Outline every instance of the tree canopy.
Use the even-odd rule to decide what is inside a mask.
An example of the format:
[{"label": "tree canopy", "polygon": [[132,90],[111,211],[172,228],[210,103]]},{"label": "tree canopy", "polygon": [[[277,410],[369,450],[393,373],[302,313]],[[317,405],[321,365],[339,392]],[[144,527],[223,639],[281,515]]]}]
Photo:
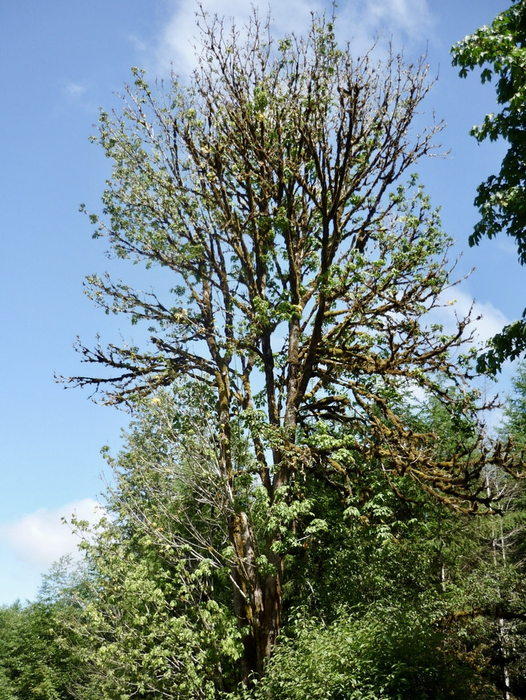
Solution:
[{"label": "tree canopy", "polygon": [[[187,85],[173,75],[168,84],[150,87],[143,72],[134,68],[134,83],[126,88],[121,114],[101,113],[97,138],[114,167],[103,196],[103,216],[91,215],[98,236],[107,238],[111,252],[121,258],[172,272],[174,285],[166,298],[96,274],[87,278],[87,294],[108,313],[122,314],[149,327],[150,346],[78,346],[85,362],[110,369],[109,375],[75,377],[72,383],[100,390],[106,403],[134,406],[184,377],[208,392],[204,407],[211,417],[207,450],[193,461],[204,468],[199,484],[199,498],[221,523],[226,542],[209,537],[200,559],[228,571],[235,614],[243,645],[241,661],[244,680],[261,677],[284,623],[284,592],[289,582],[287,568],[292,553],[327,526],[318,504],[329,490],[342,518],[367,506],[379,482],[397,498],[410,501],[412,489],[463,513],[492,506],[496,494],[486,488],[482,473],[489,462],[514,475],[522,466],[521,458],[505,444],[490,441],[476,417],[482,407],[467,384],[469,357],[461,355],[471,318],[460,319],[450,335],[430,320],[430,311],[441,305],[451,284],[446,255],[451,242],[412,170],[420,158],[432,152],[438,125],[417,134],[412,123],[429,88],[424,60],[409,66],[393,50],[380,66],[369,53],[355,58],[349,46],[338,47],[332,22],[315,16],[308,36],[273,41],[269,26],[255,15],[243,32],[201,14],[198,65]],[[414,419],[417,392],[438,403],[454,424],[467,427],[455,433],[447,451],[436,451],[437,432]],[[194,546],[196,533],[186,532],[185,546]],[[170,544],[181,547],[180,533]]]}]

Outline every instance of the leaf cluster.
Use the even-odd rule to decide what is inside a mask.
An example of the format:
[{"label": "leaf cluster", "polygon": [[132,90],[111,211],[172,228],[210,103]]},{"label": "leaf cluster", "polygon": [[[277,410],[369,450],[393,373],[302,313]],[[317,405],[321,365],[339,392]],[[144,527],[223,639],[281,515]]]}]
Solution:
[{"label": "leaf cluster", "polygon": [[[522,0],[513,0],[512,5],[496,17],[490,26],[484,26],[452,47],[453,65],[460,67],[460,77],[466,77],[469,71],[479,70],[482,83],[495,80],[496,101],[501,108],[500,112],[486,115],[481,125],[473,127],[471,133],[478,141],[503,139],[508,146],[499,173],[490,176],[478,186],[475,201],[481,217],[469,239],[470,245],[477,245],[483,237],[493,238],[502,231],[512,237],[516,243],[520,262],[526,263],[526,180],[526,126],[524,116],[526,101],[526,3]],[[526,326],[523,318],[506,327],[492,339],[489,350],[480,356],[478,363],[478,371],[496,374],[506,359],[515,359],[521,355],[526,347]]]}]

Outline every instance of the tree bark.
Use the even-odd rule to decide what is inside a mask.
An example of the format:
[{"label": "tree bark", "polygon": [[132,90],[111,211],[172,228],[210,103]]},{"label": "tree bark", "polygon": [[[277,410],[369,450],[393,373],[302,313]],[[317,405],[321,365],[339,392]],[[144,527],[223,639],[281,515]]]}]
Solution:
[{"label": "tree bark", "polygon": [[280,556],[270,551],[269,563],[275,567],[274,571],[263,576],[259,572],[256,559],[255,541],[251,525],[245,511],[232,515],[230,526],[231,538],[234,546],[235,556],[232,573],[233,579],[235,610],[239,626],[246,632],[243,637],[243,649],[242,668],[243,682],[248,685],[254,677],[261,677],[280,630],[282,617],[282,584],[283,562]]}]

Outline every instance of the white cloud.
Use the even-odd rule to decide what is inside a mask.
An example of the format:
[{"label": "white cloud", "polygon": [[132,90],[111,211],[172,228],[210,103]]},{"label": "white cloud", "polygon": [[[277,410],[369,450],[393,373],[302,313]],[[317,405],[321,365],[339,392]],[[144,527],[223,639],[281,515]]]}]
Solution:
[{"label": "white cloud", "polygon": [[415,59],[426,52],[428,41],[433,39],[436,20],[429,7],[428,0],[359,0],[346,4],[340,13],[340,30],[344,29],[346,36],[341,38],[349,39],[354,54],[361,55],[370,50],[371,45],[376,38],[381,39],[373,54],[379,60],[385,60],[387,56],[387,42],[392,40],[395,54],[403,50],[405,54],[413,55],[416,51]]},{"label": "white cloud", "polygon": [[[470,315],[472,321],[465,330],[466,340],[473,334],[472,342],[479,350],[489,339],[502,330],[503,326],[509,323],[509,319],[497,308],[489,302],[480,302],[474,301],[472,296],[458,287],[452,287],[441,295],[439,302],[441,306],[433,309],[427,316],[425,320],[427,324],[441,324],[447,334],[455,334],[457,327],[457,319],[461,320]],[[482,376],[471,382],[471,386],[480,390],[483,402],[490,402],[498,395],[503,396],[510,390],[510,381],[513,370],[510,363],[505,362],[502,373],[493,379]],[[478,416],[483,421],[488,429],[492,430],[497,427],[502,419],[502,411],[497,408]],[[408,389],[416,404],[427,402],[427,394],[423,389],[417,386],[413,386]]]},{"label": "white cloud", "polygon": [[[282,36],[293,31],[300,34],[308,28],[312,12],[322,13],[327,5],[323,0],[292,0],[273,7],[264,0],[254,0],[250,3],[245,0],[204,0],[202,4],[204,10],[212,17],[216,15],[220,18],[224,17],[227,24],[234,20],[237,27],[241,29],[251,16],[254,8],[258,10],[260,17],[265,18],[270,10],[274,35]],[[195,0],[181,0],[174,5],[174,9],[166,24],[159,41],[156,53],[157,65],[153,68],[159,73],[166,73],[173,62],[175,73],[186,76],[195,64],[195,46],[199,33],[196,23],[196,13],[198,6]]]},{"label": "white cloud", "polygon": [[407,40],[412,41],[427,37],[433,26],[434,20],[426,0],[364,0],[360,2],[351,4],[349,14],[356,17],[361,29],[365,28],[376,32],[381,31],[388,35],[399,33]]},{"label": "white cloud", "polygon": [[[434,19],[427,0],[357,0],[353,2],[341,2],[335,11],[338,17],[337,30],[341,41],[351,40],[356,53],[361,53],[370,48],[376,36],[382,34],[388,39],[392,37],[396,45],[420,42],[419,50],[425,50],[425,42],[431,34],[434,23]],[[254,7],[264,19],[270,10],[272,21],[272,31],[275,36],[281,36],[293,32],[300,35],[308,31],[312,13],[333,15],[332,3],[327,0],[290,0],[286,3],[270,3],[265,0],[254,0],[250,3],[245,0],[203,0],[203,8],[207,13],[226,19],[227,23],[233,18],[239,28],[249,19]],[[173,62],[175,72],[185,77],[195,64],[194,50],[195,40],[198,35],[196,24],[197,3],[193,0],[177,0],[167,20],[154,53],[156,57],[156,65],[147,67],[156,74],[166,74]]]},{"label": "white cloud", "polygon": [[452,333],[456,327],[456,318],[462,319],[471,312],[472,323],[467,327],[467,333],[474,329],[474,340],[479,343],[484,343],[500,331],[509,321],[503,313],[489,302],[477,302],[467,293],[457,287],[453,287],[442,294],[441,302],[444,306],[434,309],[430,314],[430,322],[443,324],[445,332]]},{"label": "white cloud", "polygon": [[64,554],[77,554],[78,536],[74,535],[68,525],[63,523],[62,518],[70,519],[73,513],[79,518],[95,524],[103,515],[103,508],[94,500],[90,498],[75,501],[55,509],[42,508],[5,525],[0,528],[0,541],[4,541],[18,556],[23,561],[37,568],[48,568]]}]

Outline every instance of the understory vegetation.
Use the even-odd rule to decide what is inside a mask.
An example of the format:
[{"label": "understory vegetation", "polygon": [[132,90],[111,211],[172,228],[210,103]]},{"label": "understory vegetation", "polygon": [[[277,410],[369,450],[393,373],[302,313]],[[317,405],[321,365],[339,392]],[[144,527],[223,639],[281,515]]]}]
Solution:
[{"label": "understory vegetation", "polygon": [[[270,516],[260,485],[247,479],[244,504],[260,541],[278,517],[286,548],[282,630],[263,674],[243,682],[243,629],[239,626],[232,598],[231,548],[226,527],[209,496],[215,481],[215,453],[211,398],[189,381],[158,392],[138,404],[122,451],[114,458],[106,454],[115,478],[106,495],[105,514],[93,532],[84,521],[75,525],[84,536],[82,561],[61,560],[45,578],[37,601],[0,609],[0,689],[5,700],[132,698],[329,699],[526,698],[526,595],[524,591],[526,504],[523,484],[487,465],[484,488],[499,494],[499,512],[462,513],[427,495],[404,475],[391,484],[366,462],[355,469],[354,500],[342,498],[330,483],[323,485],[303,474],[295,503]],[[440,452],[456,442],[455,430],[470,435],[469,425],[447,422],[439,406],[406,406],[421,430],[435,431]],[[526,369],[519,369],[502,430],[520,452],[525,442],[524,423]],[[237,435],[236,454],[248,456],[242,431]],[[259,565],[269,567],[258,547]]]}]

